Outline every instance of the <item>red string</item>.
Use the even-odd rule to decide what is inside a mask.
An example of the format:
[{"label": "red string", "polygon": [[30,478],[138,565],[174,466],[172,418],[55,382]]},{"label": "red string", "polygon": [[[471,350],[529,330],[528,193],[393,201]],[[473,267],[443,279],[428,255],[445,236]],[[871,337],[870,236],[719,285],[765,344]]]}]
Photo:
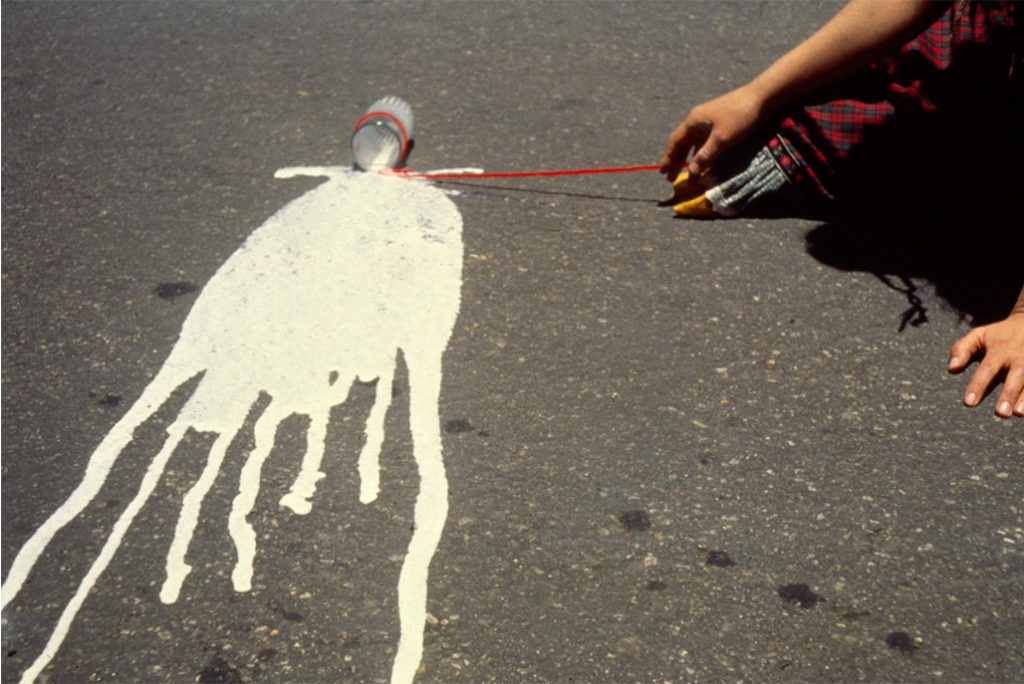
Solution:
[{"label": "red string", "polygon": [[627,172],[657,170],[661,166],[657,164],[627,166],[548,170],[505,172],[483,172],[479,173],[467,172],[417,172],[407,169],[387,169],[381,173],[398,175],[408,178],[427,178],[442,179],[465,178],[503,178],[541,176],[553,176]]}]

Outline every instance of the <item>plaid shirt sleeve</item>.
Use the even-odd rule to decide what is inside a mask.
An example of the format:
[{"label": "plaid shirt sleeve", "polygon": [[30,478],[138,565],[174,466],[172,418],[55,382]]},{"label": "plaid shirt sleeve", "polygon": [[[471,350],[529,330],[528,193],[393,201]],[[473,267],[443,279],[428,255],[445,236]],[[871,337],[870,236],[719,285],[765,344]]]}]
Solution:
[{"label": "plaid shirt sleeve", "polygon": [[981,62],[994,78],[1008,78],[1012,72],[1017,40],[1014,36],[1015,5],[1011,2],[976,2],[961,0],[954,3],[925,31],[903,46],[895,56],[883,59],[786,113],[768,146],[776,162],[794,184],[815,196],[834,198],[842,193],[844,181],[842,177],[843,163],[864,140],[897,118],[903,119],[957,105],[958,101],[975,96],[978,60],[972,55],[971,70],[956,68],[964,47],[970,44],[981,48],[989,57]]}]

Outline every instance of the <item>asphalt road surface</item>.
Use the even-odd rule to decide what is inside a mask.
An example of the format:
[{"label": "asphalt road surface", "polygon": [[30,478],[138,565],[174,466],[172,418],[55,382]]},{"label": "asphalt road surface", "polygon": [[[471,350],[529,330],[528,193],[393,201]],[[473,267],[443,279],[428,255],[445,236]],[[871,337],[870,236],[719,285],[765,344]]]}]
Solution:
[{"label": "asphalt road surface", "polygon": [[[431,560],[417,681],[1019,681],[1024,678],[1024,526],[1021,421],[996,418],[991,395],[975,410],[959,402],[966,379],[945,372],[948,347],[973,320],[938,284],[842,235],[840,228],[802,219],[686,221],[657,206],[668,187],[655,172],[622,175],[439,183],[462,217],[461,305],[444,356],[438,422],[448,486],[444,532]],[[834,2],[790,3],[5,3],[3,10],[3,600],[15,556],[82,482],[91,457],[165,364],[188,314],[218,270],[260,224],[324,179],[274,177],[281,167],[350,165],[350,128],[375,98],[393,93],[412,103],[416,118],[411,166],[538,169],[654,162],[686,109],[752,76],[834,13]],[[321,479],[307,516],[280,506],[305,454],[310,418],[298,414],[281,421],[249,519],[259,539],[250,591],[235,591],[228,522],[244,465],[258,438],[259,417],[279,397],[217,395],[245,416],[203,501],[187,557],[192,568],[175,603],[160,600],[166,558],[179,514],[219,437],[217,430],[187,429],[144,504],[126,517],[189,393],[224,367],[185,383],[139,428],[86,506],[55,532],[3,614],[3,681],[17,681],[52,646],[37,681],[268,682],[387,681],[400,639],[398,580],[420,519],[414,505],[420,484],[410,423],[419,389],[406,349],[398,361],[383,429],[380,496],[361,504],[356,463],[376,394],[373,376],[361,378],[331,412]],[[286,273],[242,292],[256,308],[293,282]],[[228,331],[241,348],[267,336],[256,321]],[[305,346],[281,344],[273,357],[302,367]],[[113,555],[96,565],[119,523],[131,518]],[[231,366],[231,372],[258,385],[265,368]],[[75,597],[83,598],[58,641],[52,639]],[[316,339],[329,320],[292,331]],[[388,239],[384,220],[365,239]],[[321,252],[296,236],[295,251]],[[856,259],[836,245],[861,246]]]}]

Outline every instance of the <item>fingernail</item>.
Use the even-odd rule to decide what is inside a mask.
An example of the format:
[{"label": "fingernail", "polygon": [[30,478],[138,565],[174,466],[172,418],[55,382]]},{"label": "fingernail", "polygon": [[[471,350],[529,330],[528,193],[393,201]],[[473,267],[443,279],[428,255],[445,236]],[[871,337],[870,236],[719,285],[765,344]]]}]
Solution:
[{"label": "fingernail", "polygon": [[1016,414],[1024,416],[1024,401],[1022,401],[1016,406],[1015,411]]},{"label": "fingernail", "polygon": [[1003,401],[998,405],[997,412],[1000,415],[1005,416],[1009,416],[1011,412],[1011,406],[1009,401]]},{"label": "fingernail", "polygon": [[977,395],[974,393],[968,393],[964,399],[964,403],[969,406],[974,406],[977,400]]},{"label": "fingernail", "polygon": [[957,356],[952,356],[949,360],[948,367],[951,368],[957,367],[959,364],[959,357]]}]

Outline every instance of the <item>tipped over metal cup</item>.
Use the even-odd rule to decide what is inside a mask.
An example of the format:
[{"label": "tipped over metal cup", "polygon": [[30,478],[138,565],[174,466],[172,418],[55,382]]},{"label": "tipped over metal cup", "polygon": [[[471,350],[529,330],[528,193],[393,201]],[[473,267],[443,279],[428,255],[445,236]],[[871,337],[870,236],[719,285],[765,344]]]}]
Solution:
[{"label": "tipped over metal cup", "polygon": [[353,163],[359,168],[365,170],[377,170],[396,167],[404,161],[408,153],[413,130],[413,114],[411,106],[400,98],[393,96],[386,96],[373,103],[355,125],[351,139],[351,146]]}]

